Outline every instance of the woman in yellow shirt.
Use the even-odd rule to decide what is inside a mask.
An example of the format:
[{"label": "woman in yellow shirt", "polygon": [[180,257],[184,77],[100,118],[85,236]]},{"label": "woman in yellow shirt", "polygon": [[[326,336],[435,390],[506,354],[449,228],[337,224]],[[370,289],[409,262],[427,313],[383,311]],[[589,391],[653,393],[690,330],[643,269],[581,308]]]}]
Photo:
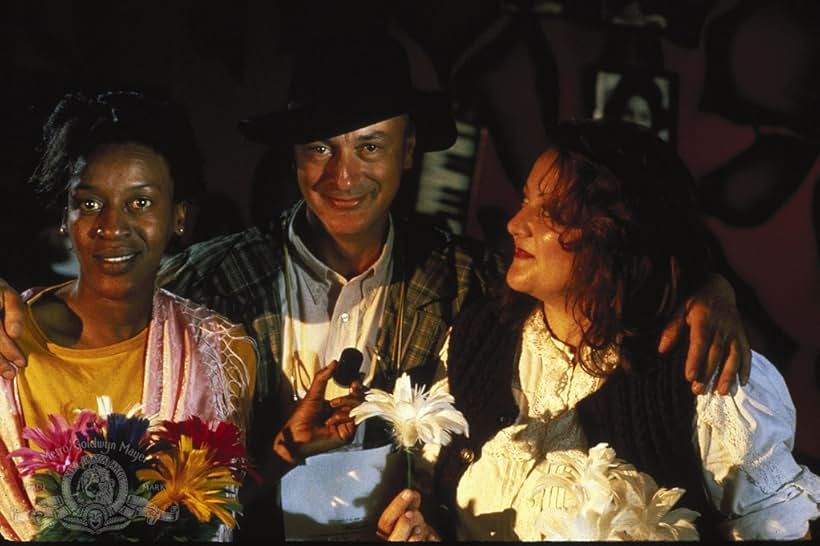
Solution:
[{"label": "woman in yellow shirt", "polygon": [[254,381],[256,354],[254,343],[242,328],[211,311],[154,286],[161,259],[169,244],[184,232],[187,206],[202,182],[202,161],[189,123],[182,109],[170,101],[151,98],[139,92],[114,92],[91,98],[77,93],[64,96],[44,127],[43,154],[31,180],[38,192],[64,207],[61,232],[69,237],[79,265],[78,278],[59,285],[24,293],[28,312],[20,345],[28,361],[13,380],[0,378],[0,529],[7,539],[29,540],[37,530],[24,513],[34,495],[25,488],[6,454],[27,444],[21,434],[24,427],[47,428],[49,415],[60,415],[73,422],[73,410],[97,408],[97,396],[108,395],[113,411],[122,413],[139,403],[144,414],[179,421],[195,415],[206,421],[229,421],[246,431]]}]

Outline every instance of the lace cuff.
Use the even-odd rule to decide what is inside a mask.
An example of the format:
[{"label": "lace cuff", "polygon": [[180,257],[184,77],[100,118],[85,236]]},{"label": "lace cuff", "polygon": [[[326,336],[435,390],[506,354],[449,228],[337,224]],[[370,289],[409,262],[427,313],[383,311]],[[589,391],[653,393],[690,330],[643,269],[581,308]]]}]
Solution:
[{"label": "lace cuff", "polygon": [[727,536],[737,540],[760,540],[764,539],[787,540],[799,539],[805,536],[809,529],[809,522],[820,517],[820,479],[803,466],[801,474],[781,490],[782,502],[767,507],[729,521],[724,524]]}]

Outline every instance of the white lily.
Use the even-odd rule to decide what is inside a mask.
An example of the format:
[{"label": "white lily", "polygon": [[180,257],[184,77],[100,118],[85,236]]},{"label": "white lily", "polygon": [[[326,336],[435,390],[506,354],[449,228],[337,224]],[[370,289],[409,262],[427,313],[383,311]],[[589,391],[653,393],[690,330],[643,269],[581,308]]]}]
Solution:
[{"label": "white lily", "polygon": [[445,389],[443,383],[437,384],[428,392],[422,387],[411,385],[410,377],[406,373],[397,379],[393,394],[379,389],[372,389],[367,392],[364,402],[352,410],[349,414],[357,425],[370,417],[380,417],[392,423],[394,438],[397,444],[407,450],[420,443],[445,446],[451,441],[451,433],[469,435],[469,426],[462,413],[453,407],[454,399]]}]

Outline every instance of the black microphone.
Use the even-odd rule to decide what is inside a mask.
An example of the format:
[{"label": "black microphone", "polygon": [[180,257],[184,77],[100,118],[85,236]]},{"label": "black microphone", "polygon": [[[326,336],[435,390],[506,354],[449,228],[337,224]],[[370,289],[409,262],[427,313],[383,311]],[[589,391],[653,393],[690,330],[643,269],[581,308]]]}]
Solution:
[{"label": "black microphone", "polygon": [[360,369],[363,359],[362,353],[357,348],[348,347],[343,350],[338,360],[338,365],[333,374],[333,378],[341,387],[349,387],[353,381],[360,378]]}]

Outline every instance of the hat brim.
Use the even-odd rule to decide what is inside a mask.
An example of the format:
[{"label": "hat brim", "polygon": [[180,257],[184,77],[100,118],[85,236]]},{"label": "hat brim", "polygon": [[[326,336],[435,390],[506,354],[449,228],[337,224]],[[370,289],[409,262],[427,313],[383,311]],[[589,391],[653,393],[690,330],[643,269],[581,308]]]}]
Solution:
[{"label": "hat brim", "polygon": [[426,92],[412,90],[403,96],[385,94],[380,96],[348,97],[344,100],[330,101],[309,105],[291,105],[291,108],[253,117],[240,121],[239,130],[250,141],[276,146],[301,143],[333,137],[402,114],[408,114],[414,123],[416,135],[416,148],[424,152],[448,149],[455,142],[457,133],[449,99],[443,92]]}]

